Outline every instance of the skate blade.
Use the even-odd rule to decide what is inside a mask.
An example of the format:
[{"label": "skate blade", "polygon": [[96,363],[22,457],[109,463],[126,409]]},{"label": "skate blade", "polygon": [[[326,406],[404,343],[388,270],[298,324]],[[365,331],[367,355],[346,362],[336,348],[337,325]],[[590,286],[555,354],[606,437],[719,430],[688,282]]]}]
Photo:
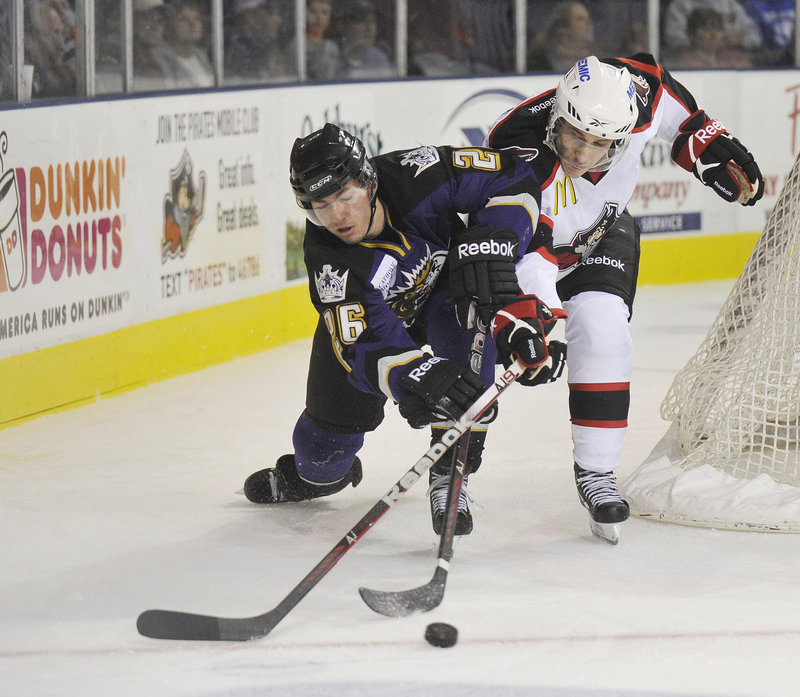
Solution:
[{"label": "skate blade", "polygon": [[616,545],[619,541],[619,524],[615,523],[599,523],[590,519],[590,527],[591,531],[596,537],[609,544]]}]

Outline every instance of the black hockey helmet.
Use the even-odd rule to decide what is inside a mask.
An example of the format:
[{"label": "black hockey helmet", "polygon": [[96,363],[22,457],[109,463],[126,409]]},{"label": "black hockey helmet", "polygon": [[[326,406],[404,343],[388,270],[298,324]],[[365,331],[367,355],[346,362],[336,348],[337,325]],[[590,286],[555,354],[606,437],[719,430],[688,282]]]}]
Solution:
[{"label": "black hockey helmet", "polygon": [[365,147],[361,140],[334,124],[326,123],[324,127],[303,138],[296,139],[290,155],[290,180],[298,205],[306,211],[311,210],[313,201],[318,201],[334,193],[353,180],[367,190],[372,201],[377,189],[377,174],[367,155]]}]

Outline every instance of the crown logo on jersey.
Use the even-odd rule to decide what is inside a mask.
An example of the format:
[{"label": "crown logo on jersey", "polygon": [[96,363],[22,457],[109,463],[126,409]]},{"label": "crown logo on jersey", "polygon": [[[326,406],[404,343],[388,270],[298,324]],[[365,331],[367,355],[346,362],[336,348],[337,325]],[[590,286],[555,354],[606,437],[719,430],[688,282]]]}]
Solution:
[{"label": "crown logo on jersey", "polygon": [[416,166],[417,170],[414,176],[415,178],[423,171],[439,162],[440,160],[438,152],[433,146],[423,146],[414,150],[405,153],[402,158],[401,165],[406,166]]},{"label": "crown logo on jersey", "polygon": [[341,274],[334,270],[331,265],[325,263],[320,274],[315,274],[315,283],[321,303],[332,303],[344,300],[346,293],[347,278],[350,270],[348,270]]}]

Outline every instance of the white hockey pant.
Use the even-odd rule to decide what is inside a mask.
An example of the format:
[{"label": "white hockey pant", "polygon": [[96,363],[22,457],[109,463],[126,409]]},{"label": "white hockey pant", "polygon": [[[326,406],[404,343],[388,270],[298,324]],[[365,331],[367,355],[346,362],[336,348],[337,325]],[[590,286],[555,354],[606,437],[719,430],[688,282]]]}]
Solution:
[{"label": "white hockey pant", "polygon": [[628,308],[620,297],[604,292],[588,291],[578,294],[563,304],[568,313],[565,330],[568,347],[567,360],[574,461],[584,469],[600,472],[612,471],[617,467],[626,431],[630,393],[632,350]]}]

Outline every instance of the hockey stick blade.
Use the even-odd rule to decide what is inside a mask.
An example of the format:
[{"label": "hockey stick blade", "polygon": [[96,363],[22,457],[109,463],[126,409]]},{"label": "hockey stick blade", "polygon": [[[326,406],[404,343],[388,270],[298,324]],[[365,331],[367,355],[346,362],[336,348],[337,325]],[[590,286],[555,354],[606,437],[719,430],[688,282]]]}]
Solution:
[{"label": "hockey stick blade", "polygon": [[265,635],[276,625],[280,618],[273,619],[273,612],[249,618],[226,618],[165,610],[154,609],[142,612],[137,620],[137,629],[141,635],[152,638],[165,639],[209,641],[243,641],[255,639]]},{"label": "hockey stick blade", "polygon": [[443,600],[449,564],[440,558],[433,576],[429,582],[415,588],[401,591],[383,591],[371,589],[364,587],[359,588],[359,593],[366,604],[375,612],[390,617],[405,617],[417,613],[427,612],[439,606]]},{"label": "hockey stick blade", "polygon": [[[282,620],[333,567],[344,555],[382,516],[399,497],[392,500],[387,498],[399,486],[399,481],[388,495],[377,502],[358,522],[275,608],[263,614],[245,618],[229,618],[176,611],[155,609],[147,610],[140,614],[137,620],[137,628],[140,634],[149,638],[200,641],[247,641],[264,637]],[[402,482],[410,481],[407,473]]]},{"label": "hockey stick blade", "polygon": [[438,606],[443,600],[450,562],[453,556],[458,502],[466,466],[470,435],[466,433],[455,446],[448,490],[445,519],[441,534],[436,568],[433,576],[429,582],[418,587],[402,591],[382,591],[361,587],[358,592],[371,610],[383,615],[393,617],[403,617],[419,612],[426,612]]},{"label": "hockey stick blade", "polygon": [[360,587],[359,592],[365,603],[375,612],[389,617],[403,617],[419,612],[426,612],[436,607],[442,602],[450,563],[453,557],[458,500],[464,478],[470,435],[468,431],[459,440],[453,451],[453,456],[444,524],[441,532],[436,571],[429,582],[418,587],[403,591],[381,591]]},{"label": "hockey stick blade", "polygon": [[427,470],[440,459],[498,398],[501,393],[521,375],[525,368],[516,360],[473,405],[393,486],[295,587],[275,608],[263,614],[244,618],[230,618],[159,609],[146,610],[139,615],[137,625],[138,632],[148,638],[199,641],[246,641],[264,637],[306,596],[346,553]]}]

